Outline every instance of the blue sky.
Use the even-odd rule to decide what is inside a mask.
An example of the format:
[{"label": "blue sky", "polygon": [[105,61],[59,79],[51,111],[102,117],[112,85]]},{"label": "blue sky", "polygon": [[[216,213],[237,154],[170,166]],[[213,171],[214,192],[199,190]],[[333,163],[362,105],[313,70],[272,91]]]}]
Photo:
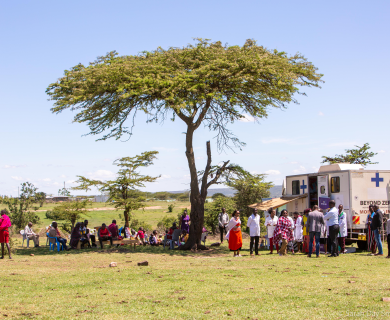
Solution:
[{"label": "blue sky", "polygon": [[[388,18],[390,6],[388,1],[215,1],[83,1],[1,1],[0,6],[0,62],[0,113],[1,119],[0,194],[17,195],[17,187],[21,182],[31,181],[42,191],[55,194],[65,181],[67,186],[71,186],[77,174],[99,179],[113,178],[115,170],[112,161],[123,156],[132,156],[147,150],[160,150],[159,158],[147,172],[152,175],[162,175],[158,182],[147,186],[148,191],[187,189],[189,180],[187,164],[184,152],[184,125],[178,121],[174,123],[167,122],[163,125],[147,124],[142,116],[137,119],[133,138],[126,142],[112,140],[96,143],[94,137],[83,137],[89,130],[85,125],[72,123],[74,114],[68,111],[56,116],[49,111],[52,105],[45,93],[46,87],[62,75],[64,70],[80,62],[85,64],[114,49],[121,55],[136,54],[140,51],[172,46],[186,46],[195,36],[241,46],[249,37],[268,48],[282,50],[290,54],[301,52],[324,74],[322,89],[306,90],[308,97],[299,97],[299,105],[291,104],[287,110],[270,110],[269,117],[258,124],[251,122],[238,122],[229,127],[248,145],[241,151],[218,154],[215,144],[212,145],[214,163],[229,159],[250,171],[269,174],[268,179],[280,185],[284,176],[301,172],[314,172],[320,167],[321,156],[343,153],[344,149],[369,142],[373,151],[380,152],[374,159],[380,163],[369,169],[390,169],[386,121],[390,116],[387,99],[389,66],[388,60],[390,23]],[[205,142],[215,135],[201,128],[195,135],[195,148],[198,170],[205,166]]]}]

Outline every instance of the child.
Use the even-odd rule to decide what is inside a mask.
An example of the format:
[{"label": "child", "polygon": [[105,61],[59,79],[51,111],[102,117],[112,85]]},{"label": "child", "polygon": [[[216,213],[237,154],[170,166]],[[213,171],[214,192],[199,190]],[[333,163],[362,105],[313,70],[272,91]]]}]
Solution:
[{"label": "child", "polygon": [[145,244],[145,236],[144,234],[143,227],[139,227],[139,230],[137,234],[136,233],[136,238],[140,237],[139,238],[140,240],[140,244],[146,245]]},{"label": "child", "polygon": [[154,230],[149,239],[149,244],[153,246],[157,246],[159,245],[157,239],[156,234],[157,236],[157,232],[158,231]]},{"label": "child", "polygon": [[187,241],[189,237],[189,234],[185,231],[184,230],[180,240],[181,241],[181,245],[184,245]]}]

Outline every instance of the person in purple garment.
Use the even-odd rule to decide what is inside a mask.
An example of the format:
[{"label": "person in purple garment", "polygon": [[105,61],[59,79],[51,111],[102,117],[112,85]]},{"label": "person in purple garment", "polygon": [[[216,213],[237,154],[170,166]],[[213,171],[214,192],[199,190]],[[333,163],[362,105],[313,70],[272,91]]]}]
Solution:
[{"label": "person in purple garment", "polygon": [[188,235],[189,231],[189,226],[190,218],[187,212],[187,210],[184,210],[182,215],[180,219],[179,226],[180,227],[182,231],[185,231]]}]

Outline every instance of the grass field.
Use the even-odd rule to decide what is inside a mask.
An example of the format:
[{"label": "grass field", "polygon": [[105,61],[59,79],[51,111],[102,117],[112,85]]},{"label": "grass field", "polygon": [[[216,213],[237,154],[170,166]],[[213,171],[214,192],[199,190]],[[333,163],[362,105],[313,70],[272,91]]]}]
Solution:
[{"label": "grass field", "polygon": [[[244,240],[242,258],[233,258],[226,243],[209,251],[198,253],[164,249],[160,247],[138,247],[135,251],[126,247],[114,248],[73,250],[66,252],[50,252],[48,247],[21,249],[21,237],[15,237],[17,244],[13,259],[0,260],[0,289],[2,300],[0,307],[0,319],[174,319],[352,319],[363,318],[390,319],[390,303],[381,301],[381,297],[390,297],[390,259],[369,256],[364,252],[343,255],[338,258],[323,257],[310,259],[301,254],[281,257],[262,251],[260,257],[249,257],[249,240]],[[115,210],[91,211],[91,225],[109,221],[119,215]],[[165,209],[139,211],[135,214],[153,225],[166,213]],[[150,263],[148,267],[138,267],[137,263],[146,260]],[[118,267],[110,269],[109,262],[117,262]],[[47,225],[50,221],[41,220],[41,225]],[[174,216],[181,209],[176,206]],[[41,239],[42,246],[47,239]],[[208,239],[208,245],[215,239]],[[159,205],[151,202],[150,206]],[[45,212],[37,212],[43,216]]]},{"label": "grass field", "polygon": [[[90,249],[57,253],[50,252],[47,247],[17,250],[13,260],[5,259],[0,262],[2,302],[0,306],[0,318],[25,319],[29,318],[42,319],[164,319],[342,319],[360,318],[352,315],[377,313],[377,319],[390,319],[390,303],[382,302],[381,297],[390,297],[389,259],[368,256],[364,253],[343,255],[336,259],[323,257],[309,259],[303,255],[280,257],[276,255],[268,255],[263,250],[262,255],[251,259],[247,250],[242,251],[243,257],[233,258],[225,245],[205,253],[197,253],[165,250],[161,247],[139,247],[135,252],[131,249]],[[149,262],[148,267],[139,267],[136,263],[145,260]],[[108,268],[109,262],[117,262],[118,268]],[[246,240],[243,248],[248,248],[249,244]]]}]

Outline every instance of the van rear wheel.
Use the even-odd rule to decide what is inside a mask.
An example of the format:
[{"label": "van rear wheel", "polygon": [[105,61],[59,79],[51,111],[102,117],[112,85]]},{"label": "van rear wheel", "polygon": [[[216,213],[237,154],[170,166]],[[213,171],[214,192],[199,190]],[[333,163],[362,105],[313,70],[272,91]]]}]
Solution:
[{"label": "van rear wheel", "polygon": [[363,250],[366,251],[367,249],[367,241],[361,241],[361,240],[359,241],[358,239],[357,244],[359,250]]}]

